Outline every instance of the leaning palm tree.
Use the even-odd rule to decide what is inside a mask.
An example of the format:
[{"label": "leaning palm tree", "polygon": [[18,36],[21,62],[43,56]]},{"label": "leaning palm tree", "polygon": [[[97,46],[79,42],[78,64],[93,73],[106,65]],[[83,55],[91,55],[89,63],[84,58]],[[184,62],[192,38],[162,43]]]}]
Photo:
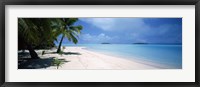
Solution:
[{"label": "leaning palm tree", "polygon": [[27,48],[29,51],[30,56],[31,54],[31,58],[35,59],[39,58],[37,54],[34,49],[34,47],[41,45],[42,43],[51,44],[52,44],[56,37],[59,35],[53,27],[53,23],[58,21],[57,20],[57,19],[40,18],[19,18],[18,21],[18,35],[19,43],[24,45],[23,49],[24,48]]},{"label": "leaning palm tree", "polygon": [[57,50],[57,53],[60,53],[61,49],[61,47],[64,37],[65,37],[70,41],[71,41],[75,44],[77,44],[78,40],[77,41],[78,35],[81,33],[82,27],[83,26],[79,25],[75,26],[74,23],[78,21],[78,18],[64,18],[60,19],[62,20],[61,24],[62,22],[61,30],[62,28],[62,34],[61,32],[62,36]]},{"label": "leaning palm tree", "polygon": [[22,18],[19,18],[18,21],[18,33],[19,43],[23,43],[27,48],[28,49],[31,56],[31,58],[37,59],[38,58],[39,58],[37,54],[34,50],[32,45],[31,42],[37,43],[39,39],[37,35],[39,32],[36,26],[33,21],[34,20]]}]

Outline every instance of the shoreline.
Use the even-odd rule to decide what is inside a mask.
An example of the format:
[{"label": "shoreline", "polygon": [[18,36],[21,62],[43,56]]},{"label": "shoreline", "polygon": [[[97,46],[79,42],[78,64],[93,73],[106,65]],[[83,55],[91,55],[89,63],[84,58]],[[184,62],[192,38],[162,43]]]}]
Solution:
[{"label": "shoreline", "polygon": [[[55,57],[66,61],[62,66],[58,68],[61,70],[136,70],[153,69],[171,69],[170,67],[162,66],[158,64],[152,62],[146,61],[141,60],[133,59],[130,60],[125,58],[114,56],[103,54],[104,53],[95,52],[85,49],[83,49],[87,47],[66,47],[65,45],[65,49],[62,51],[66,54],[61,55],[54,53],[54,54],[51,52],[56,52],[56,49],[45,50],[48,52],[44,55],[38,54],[41,58],[42,59],[50,58],[51,57]],[[56,69],[56,66],[49,66],[51,67],[46,67],[42,69]],[[39,53],[41,53],[42,50],[35,50]],[[63,46],[62,47],[63,49]]]},{"label": "shoreline", "polygon": [[[104,54],[105,55],[112,56],[118,58],[124,59],[128,60],[133,61],[147,65],[148,65],[161,68],[164,69],[170,69],[168,68],[172,69],[171,68],[173,69],[173,67],[164,65],[161,63],[159,63],[155,61],[144,59],[142,58],[144,57],[139,57],[135,56],[131,57],[126,57],[119,55],[112,54],[108,53],[98,52],[94,52],[97,53]],[[82,48],[89,51],[92,51],[93,53],[93,50],[90,50],[85,47]]]},{"label": "shoreline", "polygon": [[[65,45],[65,49],[64,52],[79,53],[82,55],[67,55],[65,59],[71,61],[71,65],[70,66],[70,62],[67,64],[63,65],[60,69],[163,69],[163,67],[158,67],[160,66],[152,62],[145,63],[144,61],[143,64],[140,60],[140,62],[137,60],[129,60],[125,58],[118,57],[104,54],[97,52],[95,52],[85,49],[87,47],[66,47]],[[78,68],[78,65],[74,65],[75,63],[76,62],[76,64],[81,64]],[[75,61],[77,58],[79,61]],[[72,65],[73,60],[74,62]],[[81,67],[82,64],[82,68]]]},{"label": "shoreline", "polygon": [[[145,65],[147,65],[159,68],[164,69],[170,69],[168,68],[173,69],[173,67],[169,66],[163,65],[160,63],[155,62],[155,61],[144,59],[141,57],[135,57],[137,56],[131,57],[125,57],[118,55],[106,53],[94,51],[94,53],[97,53],[105,55],[110,56],[117,58],[131,61],[144,64]],[[93,50],[86,49],[88,48],[86,47],[82,47],[80,48],[88,51],[93,52]]]}]

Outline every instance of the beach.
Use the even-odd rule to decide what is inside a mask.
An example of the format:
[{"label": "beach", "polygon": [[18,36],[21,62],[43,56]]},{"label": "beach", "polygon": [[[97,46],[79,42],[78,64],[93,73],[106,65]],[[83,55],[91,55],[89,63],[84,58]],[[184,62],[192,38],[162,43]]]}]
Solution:
[{"label": "beach", "polygon": [[[33,18],[19,18],[18,25],[21,27],[18,27],[18,69],[43,69],[80,70],[91,70],[95,69],[102,70],[106,69],[113,70],[119,69],[122,70],[130,70],[139,69],[143,70],[150,69],[182,69],[182,18],[168,18],[170,19],[163,18],[159,18],[160,23],[158,19],[150,18],[150,20],[143,20],[147,18],[109,18],[110,22],[107,18]],[[168,24],[173,27],[166,27],[163,32],[163,28],[158,26],[164,26]],[[141,21],[144,21],[143,26],[138,26]],[[124,26],[117,27],[115,26],[120,24]],[[147,24],[149,26],[146,31],[142,29],[146,29]],[[128,29],[125,35],[124,30]],[[155,27],[154,22],[157,22],[156,26]],[[89,20],[95,20],[93,21],[87,21]],[[178,24],[175,27],[174,24]],[[158,29],[155,32],[154,29]],[[130,25],[135,24],[137,25]]]},{"label": "beach", "polygon": [[[139,70],[146,69],[168,69],[173,67],[165,66],[161,65],[154,62],[141,60],[132,59],[130,60],[122,57],[118,57],[113,55],[108,55],[101,53],[93,51],[87,50],[86,47],[64,47],[66,48],[62,50],[63,52],[63,54],[61,55],[57,53],[55,53],[56,51],[56,49],[44,50],[36,50],[37,54],[40,56],[40,59],[30,60],[25,63],[21,69],[51,69],[56,69],[58,68],[56,66],[52,66],[51,62],[53,61],[51,60],[56,58],[60,60],[62,60],[65,62],[57,69],[63,70],[91,70],[95,69],[102,70],[106,69],[111,70],[118,70],[116,69],[124,70],[128,70],[141,69]],[[43,55],[42,56],[42,51],[45,51],[45,54]],[[20,69],[19,66],[18,68]]]},{"label": "beach", "polygon": [[[65,70],[70,69],[74,70],[79,69],[87,70],[94,69],[99,69],[101,70],[106,69],[113,70],[120,69],[124,70],[139,69],[158,69],[162,67],[158,66],[155,66],[156,64],[150,62],[146,63],[144,62],[142,63],[136,60],[128,60],[123,58],[107,55],[100,53],[91,51],[84,49],[86,47],[64,47],[66,48],[62,51],[64,52],[63,55],[56,54],[52,54],[53,51],[55,52],[55,50],[50,50],[46,50],[46,54],[42,56],[41,55],[41,50],[37,50],[37,52],[40,56],[41,59],[49,58],[52,57],[57,58],[61,60],[65,60],[64,64],[60,65],[62,66],[57,69]],[[56,66],[51,66],[43,68],[44,69],[56,69]],[[38,63],[38,67],[40,67],[39,65]]]}]

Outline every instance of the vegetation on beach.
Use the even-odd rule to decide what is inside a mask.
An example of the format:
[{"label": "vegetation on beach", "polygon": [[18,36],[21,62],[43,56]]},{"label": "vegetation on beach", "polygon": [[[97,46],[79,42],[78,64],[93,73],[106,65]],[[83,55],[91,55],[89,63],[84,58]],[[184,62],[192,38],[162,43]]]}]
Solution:
[{"label": "vegetation on beach", "polygon": [[62,56],[64,52],[61,50],[58,54]]},{"label": "vegetation on beach", "polygon": [[[61,50],[61,47],[64,36],[65,37],[70,41],[71,41],[76,44],[78,41],[77,39],[82,29],[82,25],[74,26],[74,23],[78,21],[78,18],[19,18],[18,21],[18,50],[28,50],[30,55],[32,59],[38,59],[39,57],[37,53],[36,54],[35,49],[47,49],[51,48],[55,46],[54,41],[58,41],[57,38],[60,35],[62,35],[57,51],[58,54]],[[42,55],[46,54],[45,53],[43,50]]]},{"label": "vegetation on beach", "polygon": [[57,59],[59,58],[54,58],[52,62],[52,65],[57,67],[57,69],[62,66],[63,63],[64,65],[64,61],[62,60]]},{"label": "vegetation on beach", "polygon": [[61,50],[61,46],[64,38],[65,37],[70,41],[71,41],[76,44],[78,42],[77,38],[80,33],[82,29],[82,26],[81,25],[75,26],[74,27],[74,23],[78,21],[78,18],[63,18],[62,21],[60,28],[61,30],[62,28],[62,33],[61,31],[62,36],[58,47],[57,52],[58,54]]},{"label": "vegetation on beach", "polygon": [[23,50],[28,49],[31,56],[31,58],[36,59],[38,59],[39,58],[37,53],[35,52],[34,48],[44,43],[47,45],[53,44],[52,43],[54,40],[56,36],[53,36],[54,34],[53,30],[51,26],[51,21],[52,23],[53,19],[45,19],[37,18],[39,19],[33,18],[19,18],[18,21],[18,39],[19,45],[18,43],[19,50],[21,49]]},{"label": "vegetation on beach", "polygon": [[42,55],[46,54],[45,53],[45,51],[42,51]]}]

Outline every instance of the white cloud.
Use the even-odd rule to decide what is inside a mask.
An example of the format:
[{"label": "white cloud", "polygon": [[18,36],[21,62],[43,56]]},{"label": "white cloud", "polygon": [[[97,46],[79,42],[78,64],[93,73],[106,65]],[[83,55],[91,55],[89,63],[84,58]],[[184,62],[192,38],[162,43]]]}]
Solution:
[{"label": "white cloud", "polygon": [[[94,35],[86,34],[84,35],[84,39],[85,41],[102,42],[106,42],[121,43],[123,42],[119,40],[123,40],[125,42],[173,42],[174,39],[177,38],[176,40],[180,40],[179,42],[181,42],[181,38],[182,35],[179,29],[181,29],[182,28],[178,25],[174,24],[161,24],[154,26],[150,26],[147,22],[146,24],[142,18],[80,18],[80,20],[85,22],[91,25],[91,26],[95,26],[102,30],[105,32],[98,35]],[[180,34],[180,37],[179,37],[175,34]],[[112,36],[114,35],[118,37],[116,37]],[[107,34],[109,35],[106,35]]]},{"label": "white cloud", "polygon": [[147,26],[141,18],[137,18],[131,19],[133,18],[80,18],[80,20],[89,23],[87,24],[91,24],[105,31],[120,30],[135,29],[145,29],[150,27],[148,26]]},{"label": "white cloud", "polygon": [[112,29],[112,26],[114,26],[114,20],[111,18],[80,18],[80,20],[81,20],[88,23],[93,25],[99,28],[104,30],[108,30]]},{"label": "white cloud", "polygon": [[89,42],[96,43],[100,43],[104,42],[111,41],[117,37],[112,37],[108,36],[103,33],[102,33],[98,35],[84,34],[82,36],[82,40]]},{"label": "white cloud", "polygon": [[96,39],[102,41],[107,41],[112,39],[112,38],[108,36],[103,33],[102,33],[98,35]]}]

